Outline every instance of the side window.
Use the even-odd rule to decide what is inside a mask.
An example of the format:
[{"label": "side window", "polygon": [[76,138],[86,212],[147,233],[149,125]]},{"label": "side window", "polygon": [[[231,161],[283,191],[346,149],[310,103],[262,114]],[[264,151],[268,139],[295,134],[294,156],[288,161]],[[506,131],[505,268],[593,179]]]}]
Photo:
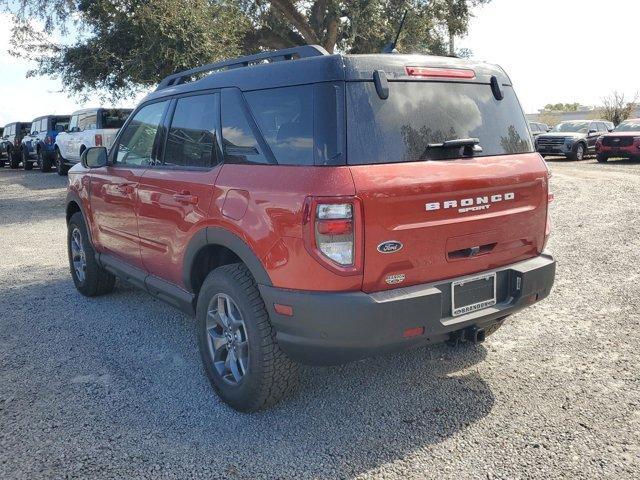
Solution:
[{"label": "side window", "polygon": [[225,161],[231,163],[251,163],[266,164],[270,163],[262,151],[255,137],[243,107],[243,99],[241,93],[237,90],[228,89],[222,91],[221,102],[222,134]]},{"label": "side window", "polygon": [[30,133],[32,133],[32,134],[40,131],[40,128],[41,120],[36,121],[38,122],[33,122],[32,124]]},{"label": "side window", "polygon": [[181,98],[177,100],[175,109],[167,138],[163,162],[166,166],[189,167],[211,167],[219,163],[218,149],[216,138],[219,127],[219,94],[215,93]]},{"label": "side window", "polygon": [[73,115],[71,118],[68,129],[71,132],[76,131],[76,129],[78,125],[78,115]]},{"label": "side window", "polygon": [[247,101],[264,138],[273,152],[278,164],[289,165],[314,165],[313,150],[313,85],[306,85],[249,92],[244,94]]},{"label": "side window", "polygon": [[608,131],[607,127],[605,123],[599,123],[599,131],[602,132],[606,132]]},{"label": "side window", "polygon": [[169,101],[164,101],[151,104],[143,107],[139,110],[123,132],[116,148],[116,154],[115,163],[136,166],[143,166],[153,164],[153,149],[157,132],[167,105]]},{"label": "side window", "polygon": [[78,127],[79,127],[81,131],[95,129],[97,128],[97,112],[89,112],[79,117],[78,123]]},{"label": "side window", "polygon": [[592,122],[589,127],[590,132],[591,130],[600,131],[599,124],[595,122]]}]

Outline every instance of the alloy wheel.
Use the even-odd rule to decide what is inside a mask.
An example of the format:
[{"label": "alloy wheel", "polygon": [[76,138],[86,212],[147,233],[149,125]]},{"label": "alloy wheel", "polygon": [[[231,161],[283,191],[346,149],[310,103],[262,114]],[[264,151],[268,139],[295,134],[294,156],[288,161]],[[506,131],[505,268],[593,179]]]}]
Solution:
[{"label": "alloy wheel", "polygon": [[248,369],[249,359],[248,337],[244,320],[240,311],[233,299],[226,294],[220,293],[214,296],[210,302],[207,311],[206,324],[209,348],[213,362],[214,369],[223,380],[232,385],[240,384]]},{"label": "alloy wheel", "polygon": [[76,227],[72,232],[71,239],[71,250],[73,267],[77,278],[80,283],[84,282],[86,275],[86,257],[82,239],[82,235],[79,228]]}]

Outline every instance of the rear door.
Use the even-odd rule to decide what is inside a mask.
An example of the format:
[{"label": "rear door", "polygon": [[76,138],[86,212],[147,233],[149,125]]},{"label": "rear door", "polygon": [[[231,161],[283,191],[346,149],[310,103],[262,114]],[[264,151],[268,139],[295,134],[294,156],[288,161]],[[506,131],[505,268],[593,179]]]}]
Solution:
[{"label": "rear door", "polygon": [[91,208],[97,230],[95,237],[100,251],[109,253],[132,266],[143,269],[141,257],[137,217],[138,189],[140,178],[146,169],[156,161],[157,149],[156,138],[169,101],[161,101],[142,106],[125,128],[110,156],[111,162],[109,166],[91,170]]},{"label": "rear door", "polygon": [[142,260],[148,272],[174,284],[182,286],[183,260],[188,243],[207,216],[214,190],[214,186],[221,164],[219,93],[214,92],[180,97],[173,101],[163,129],[166,133],[161,143],[159,161],[145,171],[140,181],[138,218]]},{"label": "rear door", "polygon": [[[547,171],[541,158],[535,154],[525,119],[511,87],[504,86],[504,100],[494,98],[489,85],[446,82],[390,82],[389,96],[385,101],[379,98],[372,82],[347,82],[347,154],[358,197],[362,200],[364,211],[365,253],[363,290],[374,291],[452,278],[499,267],[538,255],[543,249],[547,209]],[[470,142],[466,147],[444,148],[443,142],[450,140],[476,138],[479,143]]]}]

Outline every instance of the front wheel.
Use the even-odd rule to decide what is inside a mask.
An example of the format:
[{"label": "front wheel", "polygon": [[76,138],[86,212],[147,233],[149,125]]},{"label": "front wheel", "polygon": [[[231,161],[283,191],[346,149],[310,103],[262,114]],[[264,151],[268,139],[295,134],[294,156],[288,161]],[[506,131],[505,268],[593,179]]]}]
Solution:
[{"label": "front wheel", "polygon": [[196,312],[198,324],[198,343],[204,367],[211,384],[223,401],[238,411],[252,412],[268,408],[292,392],[297,384],[298,366],[280,350],[265,306],[253,277],[244,264],[232,264],[217,268],[207,276],[199,293]]},{"label": "front wheel", "polygon": [[67,175],[69,168],[65,165],[64,160],[59,150],[57,148],[55,151],[55,156],[56,170],[58,174],[58,175],[63,176]]},{"label": "front wheel", "polygon": [[115,285],[115,276],[101,267],[97,262],[95,252],[89,238],[86,225],[82,214],[78,212],[73,215],[68,224],[68,232],[67,236],[69,264],[72,278],[77,289],[80,293],[86,296],[91,297],[102,295],[112,291]]},{"label": "front wheel", "polygon": [[572,152],[567,156],[571,160],[575,160],[580,161],[584,159],[585,151],[585,146],[581,143],[577,143],[573,148]]},{"label": "front wheel", "polygon": [[19,158],[17,151],[16,153],[13,149],[8,152],[8,156],[10,167],[10,168],[14,169],[18,169],[20,164],[20,156]]}]

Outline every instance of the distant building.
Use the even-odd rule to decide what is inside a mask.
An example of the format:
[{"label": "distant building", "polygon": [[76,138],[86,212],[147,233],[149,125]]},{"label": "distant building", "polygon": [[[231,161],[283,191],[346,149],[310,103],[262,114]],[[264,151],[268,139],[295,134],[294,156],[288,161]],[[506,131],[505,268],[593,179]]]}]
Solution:
[{"label": "distant building", "polygon": [[[526,118],[530,121],[545,123],[551,125],[555,125],[563,121],[601,118],[601,111],[599,107],[581,105],[576,111],[566,112],[551,111],[542,109],[533,114],[526,114]],[[631,117],[635,118],[640,118],[640,105]]]}]

